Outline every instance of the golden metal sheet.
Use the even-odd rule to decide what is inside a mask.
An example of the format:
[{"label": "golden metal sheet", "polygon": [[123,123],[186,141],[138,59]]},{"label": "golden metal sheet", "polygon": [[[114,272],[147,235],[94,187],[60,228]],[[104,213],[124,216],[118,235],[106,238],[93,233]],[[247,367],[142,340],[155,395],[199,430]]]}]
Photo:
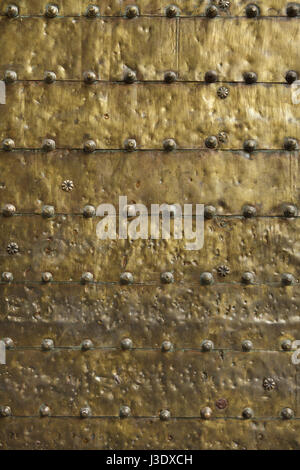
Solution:
[{"label": "golden metal sheet", "polygon": [[[241,149],[245,140],[249,138],[257,140],[259,148],[280,149],[286,137],[297,137],[300,115],[300,107],[292,105],[290,87],[282,85],[231,85],[228,99],[220,99],[217,94],[218,84],[205,85],[193,84],[176,84],[168,86],[164,84],[135,84],[131,85],[107,84],[86,85],[81,83],[73,83],[70,87],[58,82],[49,87],[45,83],[19,83],[7,88],[7,104],[3,109],[3,119],[0,124],[0,140],[9,137],[15,140],[16,147],[36,148],[41,146],[42,139],[46,137],[55,139],[58,147],[82,148],[84,141],[90,138],[95,140],[98,148],[121,148],[125,139],[129,137],[136,137],[140,148],[162,148],[163,140],[170,137],[175,138],[180,148],[204,147],[204,140],[209,135],[216,135],[221,131],[225,131],[229,134],[228,143],[229,148]],[[65,103],[63,109],[60,103]]]}]

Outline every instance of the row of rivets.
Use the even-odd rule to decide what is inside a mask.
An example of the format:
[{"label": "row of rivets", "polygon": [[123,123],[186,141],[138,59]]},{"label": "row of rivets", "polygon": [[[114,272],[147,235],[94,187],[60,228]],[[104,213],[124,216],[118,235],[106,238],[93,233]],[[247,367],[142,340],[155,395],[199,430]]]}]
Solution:
[{"label": "row of rivets", "polygon": [[[227,0],[219,0],[218,6],[214,5],[210,5],[205,11],[205,16],[209,18],[215,18],[219,13],[219,9],[224,10],[230,7],[230,2]],[[260,16],[260,10],[258,6],[254,4],[250,4],[246,6],[245,13],[248,18],[254,18]],[[174,5],[170,5],[165,8],[165,15],[169,18],[175,18],[180,16],[180,9]],[[45,16],[49,18],[53,18],[57,17],[59,13],[59,9],[57,5],[49,4],[45,10]],[[133,4],[125,9],[125,16],[130,19],[135,18],[139,16],[139,8]],[[100,14],[100,10],[98,6],[94,5],[91,5],[87,7],[85,15],[89,18],[97,18]],[[300,12],[299,5],[294,5],[286,6],[286,15],[290,17],[294,17],[298,16]],[[19,8],[15,5],[7,5],[6,14],[9,18],[16,18],[19,14]]]},{"label": "row of rivets", "polygon": [[[211,149],[216,149],[220,142],[226,141],[225,135],[217,136],[212,135],[207,137],[204,142],[206,148]],[[288,137],[284,139],[283,145],[283,149],[289,151],[293,151],[298,149],[298,141],[294,138]],[[243,142],[243,148],[247,153],[251,153],[258,149],[258,144],[256,140],[252,139],[249,139]],[[178,149],[176,141],[172,138],[168,138],[163,141],[163,149],[169,152]],[[132,138],[129,138],[124,141],[123,148],[128,152],[137,150],[137,144],[136,140]],[[46,152],[54,151],[56,148],[56,142],[52,139],[45,139],[42,143],[42,149]],[[90,139],[84,142],[83,149],[86,153],[93,153],[97,148],[96,142]],[[10,138],[3,139],[2,146],[3,150],[10,151],[16,149],[14,140]]]},{"label": "row of rivets", "polygon": [[[298,214],[298,210],[296,206],[291,204],[284,204],[282,211],[282,215],[287,218],[295,218]],[[245,205],[242,209],[242,213],[243,217],[248,218],[252,218],[257,216],[257,211],[255,207],[250,205]],[[12,217],[16,212],[16,208],[13,204],[7,203],[9,204],[5,204],[2,210],[2,215],[6,217]],[[44,205],[42,209],[41,215],[46,218],[52,218],[55,214],[55,210],[54,206],[50,205]],[[207,219],[213,219],[217,214],[216,208],[210,205],[206,205],[204,209],[204,217]],[[95,216],[96,210],[94,206],[90,205],[86,205],[82,211],[82,215],[86,218],[90,218]],[[62,189],[65,189],[65,191],[71,191],[74,187],[74,183],[70,180],[65,180],[62,184]],[[128,205],[127,210],[127,214],[129,218],[135,215],[135,211],[134,206]],[[224,275],[228,274],[227,271]],[[220,274],[223,275],[222,271]],[[225,269],[226,272],[226,266]]]},{"label": "row of rivets", "polygon": [[[200,276],[200,283],[204,286],[212,285],[214,282],[214,275],[210,272],[203,272]],[[289,273],[283,273],[281,276],[281,284],[284,286],[290,286],[296,283],[294,276]],[[125,272],[120,274],[120,283],[123,285],[129,285],[134,282],[134,278],[131,272]],[[251,272],[244,272],[241,277],[241,282],[245,285],[250,285],[255,283],[255,275]],[[162,283],[166,284],[170,284],[174,282],[174,275],[170,272],[163,272],[160,277]],[[94,282],[94,278],[93,274],[89,272],[82,273],[81,282],[82,284],[86,284]],[[17,244],[11,241],[7,248],[7,252],[12,255],[19,252],[19,248]],[[8,283],[13,282],[14,278],[12,272],[3,272],[1,276],[1,280]],[[49,272],[43,272],[41,276],[41,282],[48,283],[53,281],[53,275]],[[217,269],[219,275],[219,268],[218,270]]]},{"label": "row of rivets", "polygon": [[[100,80],[99,79],[94,71],[87,71],[83,73],[83,79],[85,83],[90,85]],[[124,74],[123,79],[125,83],[132,84],[138,79],[135,71],[128,69]],[[214,83],[220,81],[216,71],[210,70],[205,73],[204,79],[206,83]],[[257,73],[249,71],[250,72],[244,72],[243,77],[246,84],[252,84],[257,83],[258,77]],[[8,84],[15,83],[18,79],[17,73],[12,70],[7,70],[4,75],[4,81]],[[291,70],[285,73],[285,79],[288,84],[291,84],[298,79],[298,72]],[[167,71],[164,75],[164,81],[169,84],[177,81],[177,74],[173,71]],[[47,70],[44,75],[44,81],[49,84],[56,82],[56,73]],[[227,97],[229,93],[228,88],[222,86],[218,91],[218,96],[226,94]]]},{"label": "row of rivets", "polygon": [[[213,410],[207,406],[202,408],[200,412],[200,417],[205,420],[210,420],[213,416]],[[131,411],[130,406],[124,405],[120,407],[119,414],[119,418],[127,418],[131,416]],[[280,415],[282,419],[290,419],[294,418],[294,411],[290,408],[287,407],[282,409]],[[80,409],[79,415],[82,419],[86,419],[92,416],[92,411],[89,406],[85,406]],[[39,410],[40,417],[46,417],[51,416],[51,411],[49,406],[45,404],[42,404]],[[7,417],[12,416],[12,412],[10,406],[0,406],[0,417]],[[168,421],[171,417],[171,413],[168,409],[160,410],[159,416],[160,420],[164,421]],[[254,413],[251,408],[247,407],[242,412],[241,416],[245,419],[249,419],[254,418]]]}]

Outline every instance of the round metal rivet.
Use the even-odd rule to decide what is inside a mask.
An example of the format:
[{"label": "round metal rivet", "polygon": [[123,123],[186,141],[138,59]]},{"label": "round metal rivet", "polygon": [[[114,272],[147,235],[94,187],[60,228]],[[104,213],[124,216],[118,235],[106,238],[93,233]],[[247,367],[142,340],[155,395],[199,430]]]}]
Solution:
[{"label": "round metal rivet", "polygon": [[133,343],[131,339],[129,338],[123,338],[121,342],[121,348],[124,350],[128,350],[132,349],[133,345]]},{"label": "round metal rivet", "polygon": [[0,417],[8,417],[12,415],[11,408],[8,406],[0,406]]},{"label": "round metal rivet", "polygon": [[14,139],[9,138],[5,139],[2,143],[2,146],[4,150],[9,151],[13,150],[15,148],[15,144],[13,140]]},{"label": "round metal rivet", "polygon": [[205,146],[210,149],[214,149],[217,148],[218,144],[218,140],[217,137],[213,136],[210,136],[205,139]]},{"label": "round metal rivet", "polygon": [[177,78],[176,73],[172,71],[167,71],[166,73],[165,71],[164,77],[164,81],[169,84],[175,82]]},{"label": "round metal rivet", "polygon": [[93,282],[94,278],[93,274],[90,272],[84,272],[81,277],[81,283],[84,284],[88,283]]},{"label": "round metal rivet", "polygon": [[126,8],[125,14],[127,18],[131,19],[137,17],[139,14],[139,10],[137,6],[133,5],[131,5]]},{"label": "round metal rivet", "polygon": [[55,73],[50,71],[46,71],[44,75],[44,80],[47,84],[51,84],[55,82],[56,80],[56,75]]},{"label": "round metal rivet", "polygon": [[71,192],[74,188],[74,184],[73,181],[69,180],[65,180],[61,185],[62,190],[67,192]]},{"label": "round metal rivet", "polygon": [[205,73],[205,82],[210,83],[214,83],[218,81],[218,75],[216,71],[210,70]]},{"label": "round metal rivet", "polygon": [[248,352],[252,350],[253,349],[253,345],[252,341],[248,340],[244,340],[242,343],[242,349],[244,352]]},{"label": "round metal rivet", "polygon": [[13,274],[10,272],[3,272],[1,276],[1,280],[4,282],[8,283],[13,281]]},{"label": "round metal rivet", "polygon": [[254,274],[251,272],[244,272],[242,275],[241,279],[242,283],[248,285],[253,283],[254,281]]},{"label": "round metal rivet", "polygon": [[134,279],[133,280],[133,275],[129,272],[123,272],[125,273],[121,273],[120,278],[120,282],[125,285],[132,284]]},{"label": "round metal rivet", "polygon": [[125,140],[124,144],[124,148],[128,151],[132,151],[136,150],[137,146],[136,140],[132,138],[129,138]]},{"label": "round metal rivet", "polygon": [[14,343],[12,339],[8,337],[4,338],[2,340],[5,344],[6,349],[9,350],[14,348]]},{"label": "round metal rivet", "polygon": [[292,419],[294,417],[294,413],[292,409],[287,407],[285,408],[283,408],[281,412],[281,417],[284,419],[289,420],[287,419]]},{"label": "round metal rivet", "polygon": [[228,139],[228,136],[226,132],[222,131],[220,132],[219,132],[217,137],[218,137],[219,142],[224,143],[226,143]]},{"label": "round metal rivet", "polygon": [[131,410],[129,406],[123,405],[125,406],[121,406],[119,413],[119,416],[122,418],[126,418],[130,416],[131,412]]},{"label": "round metal rivet", "polygon": [[86,153],[91,153],[95,151],[96,147],[96,142],[93,140],[87,140],[84,144],[83,148]]},{"label": "round metal rivet", "polygon": [[223,10],[227,10],[230,6],[230,1],[228,0],[219,0],[218,3],[219,8]]},{"label": "round metal rivet", "polygon": [[17,74],[16,72],[11,70],[7,70],[5,73],[4,79],[6,83],[7,84],[11,84],[17,81]]},{"label": "round metal rivet", "polygon": [[96,82],[97,78],[96,74],[92,71],[87,71],[83,73],[83,78],[85,83],[88,84],[94,84],[92,83]]},{"label": "round metal rivet", "polygon": [[256,82],[257,82],[257,78],[258,78],[256,73],[254,72],[245,72],[243,76],[244,76],[244,81],[248,84],[252,84]]},{"label": "round metal rivet", "polygon": [[42,216],[46,218],[50,218],[54,216],[55,214],[55,210],[54,206],[50,205],[46,205],[42,207]]},{"label": "round metal rivet", "polygon": [[93,217],[96,213],[96,210],[94,206],[90,205],[86,205],[83,209],[83,215],[85,218],[89,218]]},{"label": "round metal rivet", "polygon": [[94,5],[89,5],[86,11],[86,16],[89,18],[94,18],[98,16],[99,16],[100,11],[98,6]]},{"label": "round metal rivet", "polygon": [[216,407],[219,409],[224,409],[228,406],[228,402],[227,399],[221,398],[216,401]]},{"label": "round metal rivet", "polygon": [[222,277],[226,277],[230,272],[230,268],[229,267],[225,265],[222,265],[218,267],[217,270],[218,275]]},{"label": "round metal rivet", "polygon": [[286,73],[285,78],[288,84],[292,84],[294,81],[298,80],[298,73],[295,71],[291,70]]},{"label": "round metal rivet", "polygon": [[42,404],[39,409],[39,413],[41,417],[45,417],[50,416],[50,407],[48,405],[44,404]]},{"label": "round metal rivet", "polygon": [[180,12],[177,6],[174,5],[170,5],[166,8],[165,13],[168,18],[173,18],[179,15]]},{"label": "round metal rivet", "polygon": [[250,419],[254,417],[254,413],[252,409],[248,407],[246,408],[242,411],[242,417],[245,419]]},{"label": "round metal rivet", "polygon": [[169,341],[165,341],[162,343],[161,350],[164,352],[168,352],[172,350],[173,346],[171,342]]},{"label": "round metal rivet", "polygon": [[53,280],[53,276],[52,273],[48,272],[43,272],[41,278],[42,278],[42,282],[47,283],[51,282]]},{"label": "round metal rivet", "polygon": [[283,341],[282,340],[281,347],[284,351],[290,351],[292,348],[292,341],[288,339]]},{"label": "round metal rivet", "polygon": [[251,139],[244,141],[243,147],[246,152],[250,153],[256,150],[257,146],[257,144],[256,140],[252,139]]},{"label": "round metal rivet", "polygon": [[205,340],[201,343],[201,347],[202,351],[207,352],[211,351],[214,347],[214,343],[210,340]]},{"label": "round metal rivet", "polygon": [[287,286],[289,286],[295,283],[295,280],[293,275],[289,273],[283,273],[281,277],[281,281],[282,285]]},{"label": "round metal rivet", "polygon": [[296,206],[292,205],[285,205],[283,209],[283,213],[285,217],[290,218],[296,217],[298,213],[297,208]]},{"label": "round metal rivet", "polygon": [[8,217],[10,217],[14,215],[16,211],[16,207],[12,204],[5,204],[2,211],[3,216]]},{"label": "round metal rivet", "polygon": [[124,75],[124,82],[128,84],[133,84],[136,80],[136,73],[132,70],[127,70]]},{"label": "round metal rivet", "polygon": [[205,15],[210,18],[213,18],[217,16],[218,14],[218,8],[216,6],[212,5],[210,6],[206,9]]},{"label": "round metal rivet", "polygon": [[171,414],[169,410],[161,410],[159,416],[160,420],[165,421],[169,420],[171,418]]},{"label": "round metal rivet", "polygon": [[275,380],[271,377],[266,377],[268,378],[264,378],[263,383],[263,388],[268,391],[275,389],[276,385],[276,384]]},{"label": "round metal rivet", "polygon": [[295,17],[299,15],[299,6],[297,5],[289,5],[288,7],[287,5],[286,12],[287,16],[291,17]]},{"label": "round metal rivet", "polygon": [[211,418],[212,416],[212,409],[209,407],[205,407],[201,410],[201,414],[200,412],[202,418],[207,420]]},{"label": "round metal rivet", "polygon": [[54,343],[52,339],[47,338],[43,340],[41,345],[42,349],[42,350],[47,351],[49,351],[53,349],[54,347]]},{"label": "round metal rivet", "polygon": [[93,342],[89,339],[85,339],[81,344],[81,350],[86,351],[87,351],[93,348]]},{"label": "round metal rivet", "polygon": [[56,147],[55,141],[52,139],[44,139],[42,145],[42,149],[47,152],[54,151]]},{"label": "round metal rivet", "polygon": [[80,410],[80,417],[83,419],[89,418],[92,414],[90,407],[86,406],[87,407],[82,407]]},{"label": "round metal rivet", "polygon": [[217,93],[218,97],[221,99],[226,99],[228,97],[229,93],[229,88],[225,87],[226,86],[222,86],[218,88]]},{"label": "round metal rivet", "polygon": [[165,273],[161,273],[160,278],[162,283],[169,284],[174,282],[174,277],[172,273],[170,272],[163,272]]},{"label": "round metal rivet", "polygon": [[255,207],[250,205],[245,205],[243,208],[242,213],[243,211],[243,216],[246,218],[251,218],[256,216],[257,212]]},{"label": "round metal rivet", "polygon": [[246,8],[246,15],[248,18],[252,18],[256,17],[260,15],[260,10],[258,6],[254,4],[248,4]]},{"label": "round metal rivet", "polygon": [[52,4],[51,4],[46,7],[45,16],[49,18],[53,18],[57,16],[59,11],[57,6]]},{"label": "round metal rivet", "polygon": [[166,139],[165,139],[163,143],[163,147],[165,151],[171,151],[175,150],[177,146],[175,140],[170,138]]},{"label": "round metal rivet", "polygon": [[6,15],[10,18],[14,18],[18,16],[19,12],[18,7],[15,5],[11,4],[10,6],[9,4],[6,10]]},{"label": "round metal rivet", "polygon": [[214,281],[212,273],[208,272],[203,272],[200,276],[200,281],[202,285],[209,285],[213,284]]},{"label": "round metal rivet", "polygon": [[8,254],[13,255],[17,254],[19,252],[19,248],[18,244],[14,242],[10,242],[7,246],[7,250]]},{"label": "round metal rivet", "polygon": [[284,143],[284,149],[290,151],[297,150],[298,148],[298,144],[296,139],[292,138],[285,138]]},{"label": "round metal rivet", "polygon": [[211,205],[206,205],[204,209],[204,215],[205,219],[212,219],[216,214],[216,209],[215,207]]}]

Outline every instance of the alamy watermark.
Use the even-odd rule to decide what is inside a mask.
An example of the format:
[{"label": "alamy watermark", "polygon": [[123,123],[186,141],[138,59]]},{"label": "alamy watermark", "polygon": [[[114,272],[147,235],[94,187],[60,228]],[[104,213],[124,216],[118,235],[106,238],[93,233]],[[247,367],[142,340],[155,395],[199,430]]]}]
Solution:
[{"label": "alamy watermark", "polygon": [[0,81],[0,104],[6,104],[6,88],[5,83],[4,81]]},{"label": "alamy watermark", "polygon": [[134,240],[141,239],[169,239],[173,237],[176,240],[185,239],[185,250],[199,250],[203,247],[204,241],[204,204],[196,204],[194,214],[192,204],[184,204],[183,209],[180,204],[151,204],[150,213],[145,205],[141,204],[127,204],[127,196],[119,196],[119,204],[117,210],[113,204],[102,204],[97,207],[96,216],[103,218],[97,223],[96,231],[97,237],[102,240],[109,239],[130,239]]},{"label": "alamy watermark", "polygon": [[300,104],[300,80],[295,80],[291,85],[291,92],[292,104],[296,105]]},{"label": "alamy watermark", "polygon": [[0,364],[6,364],[6,346],[4,341],[0,340]]}]

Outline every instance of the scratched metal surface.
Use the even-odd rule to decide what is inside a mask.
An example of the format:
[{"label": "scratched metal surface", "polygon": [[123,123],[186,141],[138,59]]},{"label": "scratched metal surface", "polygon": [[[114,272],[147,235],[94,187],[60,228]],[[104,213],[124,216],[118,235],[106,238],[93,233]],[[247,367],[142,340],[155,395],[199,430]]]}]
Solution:
[{"label": "scratched metal surface", "polygon": [[[5,44],[0,58],[0,75],[11,69],[17,73],[17,81],[6,86],[7,104],[1,105],[0,140],[14,139],[14,151],[0,150],[0,205],[15,204],[16,212],[12,218],[1,215],[0,272],[12,272],[12,282],[0,281],[0,338],[12,338],[13,346],[7,350],[7,365],[0,365],[0,407],[10,406],[12,416],[0,417],[0,449],[299,449],[299,366],[292,363],[292,351],[283,350],[284,341],[300,339],[299,256],[299,217],[286,217],[286,204],[299,206],[299,152],[283,150],[285,137],[299,138],[300,105],[292,104],[291,86],[284,81],[287,70],[298,70],[299,18],[287,18],[285,0],[256,1],[263,18],[245,18],[246,1],[216,2],[220,18],[203,18],[210,1],[177,1],[181,16],[165,18],[166,2],[150,0],[140,5],[140,18],[130,19],[124,17],[129,1],[96,1],[101,16],[91,20],[84,17],[87,6],[78,0],[62,1],[57,18],[44,18],[45,3],[38,0],[19,0],[19,17],[6,18],[7,3],[0,7],[0,35]],[[127,195],[129,203],[205,204],[215,206],[217,216],[205,221],[205,244],[198,252],[184,250],[185,240],[121,240],[99,241],[96,236],[97,217],[86,218],[81,214],[86,203],[96,207],[105,201],[117,205],[119,195]],[[136,71],[138,82],[131,85],[122,83],[127,66]],[[250,86],[241,82],[245,71],[256,71],[259,82]],[[209,69],[217,70],[219,82],[205,85],[204,76]],[[83,72],[93,70],[98,80],[93,86],[83,83]],[[175,138],[178,148],[170,153],[163,150],[164,138]],[[44,138],[55,139],[56,150],[47,153],[41,149]],[[120,285],[120,274],[126,270],[133,274],[133,285]],[[258,150],[250,154],[242,149],[247,139],[256,139]],[[205,149],[205,140],[209,135],[218,136],[218,149]],[[125,152],[124,141],[129,137],[137,140],[137,152]],[[201,286],[200,275],[207,270],[213,274],[214,284]],[[164,72],[174,70],[179,80],[171,85],[164,83]],[[89,155],[82,150],[87,139],[94,139],[97,150]],[[50,85],[43,81],[45,70],[56,72],[57,81]],[[41,215],[44,205],[53,205],[56,213],[49,220]],[[169,285],[161,283],[161,273],[171,271],[175,281]],[[244,285],[241,277],[246,270],[253,274],[253,285]],[[282,273],[294,275],[292,286],[282,286]],[[93,283],[81,284],[82,272],[94,273]],[[254,218],[243,217],[245,204],[256,208]],[[123,420],[118,415],[122,406],[130,406],[131,416]],[[89,405],[93,417],[80,419],[81,408]],[[53,349],[44,352],[41,346],[45,338],[53,340]],[[41,404],[49,406],[50,417],[39,417]],[[224,100],[217,94],[221,85],[227,87],[230,93]],[[122,350],[123,338],[132,339],[132,350]],[[52,272],[53,280],[47,284],[40,279],[44,272]],[[282,419],[282,409],[293,409],[292,419]],[[160,420],[160,411],[168,409],[171,414],[169,421]],[[211,352],[203,352],[203,340],[213,341]],[[86,338],[92,341],[91,349],[83,352],[81,344]],[[211,407],[210,419],[203,419],[202,407]],[[251,407],[254,416],[244,420],[243,409]],[[73,181],[72,191],[63,191],[62,182]],[[245,339],[253,343],[250,351],[243,350]],[[162,351],[164,341],[171,342],[171,351]],[[12,255],[13,243],[18,244],[18,252]]]}]

